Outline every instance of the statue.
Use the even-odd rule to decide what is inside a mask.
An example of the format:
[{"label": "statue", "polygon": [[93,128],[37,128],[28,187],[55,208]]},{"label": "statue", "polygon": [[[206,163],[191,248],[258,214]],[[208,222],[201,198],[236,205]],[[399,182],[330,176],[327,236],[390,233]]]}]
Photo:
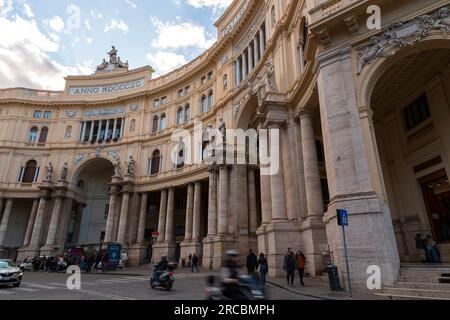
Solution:
[{"label": "statue", "polygon": [[248,80],[247,83],[247,92],[250,97],[253,93],[253,88],[254,80]]},{"label": "statue", "polygon": [[384,51],[384,45],[382,41],[381,41],[376,37],[372,37],[369,44],[366,47],[360,48],[360,61],[358,69],[358,74],[360,74],[365,65],[370,64],[372,60],[383,55]]},{"label": "statue", "polygon": [[126,167],[127,169],[126,176],[133,176],[135,167],[135,161],[131,155],[129,158],[129,161],[126,162]]},{"label": "statue", "polygon": [[114,177],[121,177],[121,166],[120,159],[116,159],[118,160],[114,163]]},{"label": "statue", "polygon": [[65,162],[61,171],[61,176],[59,181],[65,182],[67,178],[68,172],[68,164],[69,163]]},{"label": "statue", "polygon": [[222,138],[223,138],[223,142],[226,143],[226,125],[223,119],[220,119],[219,121],[219,125],[218,129],[221,134]]},{"label": "statue", "polygon": [[447,32],[450,31],[450,8],[446,7],[444,8],[443,8],[438,11],[438,15],[439,19],[433,24],[433,28],[438,29],[439,29],[443,32],[444,36],[447,36]]},{"label": "statue", "polygon": [[258,76],[258,86],[257,90],[258,106],[261,108],[263,104],[265,96],[266,90],[266,86],[264,82],[264,78],[262,76]]},{"label": "statue", "polygon": [[277,91],[276,86],[275,72],[273,64],[269,61],[268,61],[265,63],[266,67],[266,75],[265,77],[266,81],[266,85],[269,92],[273,92]]},{"label": "statue", "polygon": [[115,46],[112,46],[112,47],[111,51],[107,53],[110,57],[110,63],[112,64],[116,64],[117,62],[117,55],[118,51],[116,50]]},{"label": "statue", "polygon": [[53,171],[53,166],[51,162],[49,162],[48,166],[45,167],[46,171],[46,175],[44,181],[47,182],[51,182],[52,180],[54,169]]},{"label": "statue", "polygon": [[108,61],[107,63],[106,59],[103,59],[102,63],[97,67],[97,71],[100,71],[105,70],[108,66]]}]

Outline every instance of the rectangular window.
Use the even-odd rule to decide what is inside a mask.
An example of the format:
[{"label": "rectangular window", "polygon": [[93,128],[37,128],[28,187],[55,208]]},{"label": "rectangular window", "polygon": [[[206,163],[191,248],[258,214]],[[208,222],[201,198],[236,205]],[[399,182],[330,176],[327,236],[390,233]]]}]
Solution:
[{"label": "rectangular window", "polygon": [[201,79],[201,83],[202,85],[206,83],[206,77],[202,77]]},{"label": "rectangular window", "polygon": [[182,97],[184,94],[184,93],[183,89],[182,89],[178,91],[178,97]]},{"label": "rectangular window", "polygon": [[157,108],[160,106],[160,100],[158,99],[156,100],[154,100],[154,107]]},{"label": "rectangular window", "polygon": [[36,118],[42,118],[42,111],[40,111],[36,110],[35,112],[34,110],[34,113],[33,117]]},{"label": "rectangular window", "polygon": [[184,95],[187,95],[188,94],[190,90],[190,86],[187,86],[185,89]]},{"label": "rectangular window", "polygon": [[213,75],[213,73],[214,72],[210,71],[207,76],[208,81],[212,79]]},{"label": "rectangular window", "polygon": [[431,117],[431,115],[426,94],[424,94],[403,110],[404,114],[407,131],[409,131],[416,127]]},{"label": "rectangular window", "polygon": [[161,105],[163,105],[167,103],[167,97],[162,97],[161,100]]},{"label": "rectangular window", "polygon": [[50,119],[52,114],[52,112],[50,111],[45,111],[44,114],[44,118],[46,119]]}]

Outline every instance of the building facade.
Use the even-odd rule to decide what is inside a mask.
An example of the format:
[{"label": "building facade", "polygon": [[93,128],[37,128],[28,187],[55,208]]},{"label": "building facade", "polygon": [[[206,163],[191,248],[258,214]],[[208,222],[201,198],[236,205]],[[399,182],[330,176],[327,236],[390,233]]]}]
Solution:
[{"label": "building facade", "polygon": [[[345,280],[344,240],[336,216],[337,209],[348,209],[350,225],[347,230],[347,242],[352,280],[355,286],[365,288],[368,266],[380,266],[383,285],[392,284],[398,276],[401,262],[421,262],[423,253],[416,247],[416,233],[434,235],[444,261],[450,261],[450,161],[450,7],[445,0],[376,1],[381,11],[381,29],[371,27],[369,20],[376,19],[376,11],[367,10],[375,1],[362,0],[236,0],[217,22],[218,40],[208,51],[192,62],[164,76],[152,80],[152,67],[130,70],[113,49],[92,76],[67,76],[65,90],[60,92],[13,88],[0,90],[0,250],[3,256],[23,258],[37,255],[62,253],[67,247],[117,242],[125,247],[133,264],[143,263],[151,250],[155,260],[165,253],[175,262],[193,253],[200,255],[203,266],[216,269],[222,265],[227,249],[237,249],[244,254],[251,248],[268,256],[271,276],[283,274],[283,259],[288,247],[303,250],[307,257],[307,274],[321,275],[328,256],[338,267]],[[211,150],[208,131],[212,129],[277,130],[280,134],[271,144],[280,148],[279,170],[272,174],[262,174],[267,164],[256,163],[219,165],[206,161]],[[195,135],[193,153],[182,147],[174,135],[181,129]],[[195,157],[205,161],[190,162]]]}]

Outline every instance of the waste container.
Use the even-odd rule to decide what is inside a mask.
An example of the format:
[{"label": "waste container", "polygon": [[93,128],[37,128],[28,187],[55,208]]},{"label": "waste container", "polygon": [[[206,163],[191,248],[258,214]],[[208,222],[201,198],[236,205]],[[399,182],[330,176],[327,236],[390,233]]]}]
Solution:
[{"label": "waste container", "polygon": [[329,278],[330,288],[333,291],[343,291],[342,286],[341,288],[340,281],[337,266],[333,265],[328,265],[326,268]]}]

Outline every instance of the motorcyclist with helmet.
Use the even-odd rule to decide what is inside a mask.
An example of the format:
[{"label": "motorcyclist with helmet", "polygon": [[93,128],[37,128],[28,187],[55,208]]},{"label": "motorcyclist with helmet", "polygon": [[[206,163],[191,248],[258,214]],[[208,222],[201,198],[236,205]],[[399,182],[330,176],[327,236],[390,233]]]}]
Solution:
[{"label": "motorcyclist with helmet", "polygon": [[166,255],[162,255],[161,260],[158,264],[154,266],[153,275],[153,283],[158,283],[160,275],[164,273],[164,272],[168,270],[169,263]]}]

